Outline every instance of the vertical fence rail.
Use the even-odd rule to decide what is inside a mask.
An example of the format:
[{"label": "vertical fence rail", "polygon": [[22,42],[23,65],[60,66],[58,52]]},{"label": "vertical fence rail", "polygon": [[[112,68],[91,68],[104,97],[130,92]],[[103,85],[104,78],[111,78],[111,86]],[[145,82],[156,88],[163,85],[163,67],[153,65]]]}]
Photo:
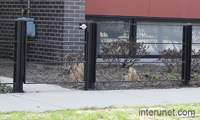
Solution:
[{"label": "vertical fence rail", "polygon": [[189,84],[191,76],[191,64],[192,48],[192,26],[190,25],[186,26],[184,26],[183,29],[183,39],[182,54],[182,74],[181,76],[184,81],[184,83],[182,83],[182,85],[187,86],[189,86]]},{"label": "vertical fence rail", "polygon": [[86,51],[85,58],[86,56],[85,71],[85,77],[84,75],[85,81],[85,90],[92,89],[94,89],[94,85],[96,80],[95,81],[96,77],[96,56],[97,40],[97,24],[95,23],[89,23],[88,22],[86,31],[85,36],[86,34],[85,38],[87,43],[86,47]]},{"label": "vertical fence rail", "polygon": [[184,58],[185,61],[184,68],[182,71],[184,71],[184,74],[181,76],[184,76],[185,86],[189,86],[189,84],[191,76],[191,64],[192,48],[192,26],[190,25],[186,26],[184,26],[184,32],[183,30],[184,38],[182,39],[186,39],[183,41],[185,42],[184,49],[184,55],[185,53]]},{"label": "vertical fence rail", "polygon": [[187,27],[185,26],[183,26],[183,35],[182,44],[183,42],[182,47],[182,68],[181,79],[184,80],[181,84],[183,87],[185,84],[185,63],[186,65],[185,60],[186,50],[185,52],[186,48],[185,50],[186,46],[186,42],[187,38],[186,33],[187,35],[186,31]]},{"label": "vertical fence rail", "polygon": [[25,61],[26,55],[26,39],[27,41],[26,32],[26,23],[27,25],[26,21],[16,21],[15,24],[15,37],[17,42],[15,43],[15,47],[14,62],[15,60],[14,71],[13,81],[14,83],[13,88],[13,92],[23,92],[23,81],[25,81],[25,65],[26,65],[25,63],[26,59]]}]

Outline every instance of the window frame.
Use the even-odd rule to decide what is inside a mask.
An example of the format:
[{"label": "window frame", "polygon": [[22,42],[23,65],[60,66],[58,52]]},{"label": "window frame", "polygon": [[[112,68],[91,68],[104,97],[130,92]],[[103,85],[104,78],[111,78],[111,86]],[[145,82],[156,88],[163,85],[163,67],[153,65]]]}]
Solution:
[{"label": "window frame", "polygon": [[[189,24],[193,25],[191,24],[195,25],[194,24],[200,25],[200,19],[196,19],[180,18],[159,18],[143,17],[137,17],[121,16],[112,16],[96,15],[86,15],[86,20],[117,20],[119,21],[126,20],[130,21],[130,30],[129,34],[130,42],[136,42],[137,44],[137,22],[158,22],[156,23],[163,22],[161,23],[165,22],[170,23],[168,22],[175,23]],[[161,56],[159,55],[146,55],[141,58],[158,58]],[[97,54],[99,58],[100,57],[101,58],[102,56]]]}]

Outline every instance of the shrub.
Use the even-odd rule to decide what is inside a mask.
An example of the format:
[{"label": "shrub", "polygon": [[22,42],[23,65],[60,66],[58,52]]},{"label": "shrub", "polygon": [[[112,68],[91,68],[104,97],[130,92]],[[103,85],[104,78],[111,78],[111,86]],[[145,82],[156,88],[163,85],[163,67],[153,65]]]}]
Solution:
[{"label": "shrub", "polygon": [[[174,73],[179,72],[181,72],[182,68],[182,51],[180,50],[168,49],[169,50],[165,50],[160,53],[161,57],[160,60],[167,66],[168,72],[176,72]],[[195,72],[199,72],[200,71],[199,64],[200,50],[197,52],[195,52],[195,49],[193,49],[191,55],[192,53],[191,66],[191,71]]]},{"label": "shrub", "polygon": [[[150,48],[146,46],[142,43],[137,43],[129,42],[121,40],[122,41],[111,42],[113,43],[107,43],[101,48],[102,52],[101,54],[102,54],[104,60],[107,60],[111,62],[111,64],[120,65],[123,67],[129,67],[133,66],[136,61],[137,61],[143,56],[148,54],[147,51],[148,48]],[[113,62],[115,63],[112,63]]]},{"label": "shrub", "polygon": [[180,51],[172,49],[167,49],[169,50],[165,50],[160,53],[161,58],[160,59],[165,65],[167,68],[168,72],[179,72],[181,71],[182,61],[182,51]]},{"label": "shrub", "polygon": [[68,74],[72,68],[72,67],[74,63],[71,62],[74,62],[83,61],[84,57],[84,53],[82,52],[80,53],[78,53],[77,56],[74,57],[74,56],[68,54],[68,53],[63,57],[63,61],[67,62],[68,63],[64,63],[64,68],[67,72]]},{"label": "shrub", "polygon": [[84,81],[84,64],[82,63],[78,63],[80,64],[75,64],[70,71],[70,77],[73,82],[80,82]]},{"label": "shrub", "polygon": [[0,93],[11,93],[13,91],[12,87],[8,86],[4,84],[1,84],[1,77],[0,80]]},{"label": "shrub", "polygon": [[191,62],[191,71],[196,72],[200,72],[200,60],[199,62],[200,56],[200,51],[199,49],[196,53],[195,50],[196,49],[192,50],[192,57],[193,55]]},{"label": "shrub", "polygon": [[151,80],[158,80],[159,78],[159,76],[155,75],[156,76],[152,76]]},{"label": "shrub", "polygon": [[13,89],[11,88],[13,87],[7,86],[4,84],[0,84],[0,93],[11,93]]},{"label": "shrub", "polygon": [[84,63],[72,63],[75,62],[83,62],[84,58],[84,54],[85,53],[81,52],[79,53],[75,56],[69,55],[68,53],[64,56],[62,60],[67,62],[64,64],[64,68],[70,76],[72,82],[80,82],[84,81]]},{"label": "shrub", "polygon": [[150,72],[146,72],[143,74],[147,77],[151,76],[150,75]]},{"label": "shrub", "polygon": [[168,75],[168,78],[173,79],[175,79],[175,74],[176,73],[172,72]]},{"label": "shrub", "polygon": [[135,81],[138,77],[136,70],[132,67],[130,67],[127,75],[125,75],[125,80],[128,81]]},{"label": "shrub", "polygon": [[197,78],[200,79],[200,75],[197,75]]}]

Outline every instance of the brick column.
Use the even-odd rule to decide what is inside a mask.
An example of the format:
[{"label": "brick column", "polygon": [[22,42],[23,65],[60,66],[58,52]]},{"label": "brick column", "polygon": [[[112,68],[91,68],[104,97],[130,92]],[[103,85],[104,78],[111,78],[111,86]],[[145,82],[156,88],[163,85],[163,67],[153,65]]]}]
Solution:
[{"label": "brick column", "polygon": [[[65,32],[64,37],[64,41],[68,41],[64,44],[64,54],[69,53],[73,55],[76,55],[76,53],[81,52],[84,48],[84,46],[82,42],[84,41],[84,32],[83,30],[79,30],[78,26],[80,22],[85,22],[85,0],[65,0],[64,3],[65,3],[64,12],[64,28]],[[70,22],[75,22],[73,23],[68,23]]]}]

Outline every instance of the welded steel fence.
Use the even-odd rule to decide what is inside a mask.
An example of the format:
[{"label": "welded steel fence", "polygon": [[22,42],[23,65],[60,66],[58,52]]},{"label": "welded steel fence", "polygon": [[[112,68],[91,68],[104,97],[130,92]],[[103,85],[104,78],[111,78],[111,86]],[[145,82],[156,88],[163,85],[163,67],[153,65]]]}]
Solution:
[{"label": "welded steel fence", "polygon": [[[158,86],[163,83],[163,88],[167,88],[169,87],[168,83],[177,86],[189,86],[192,81],[191,77],[196,79],[198,82],[199,74],[199,48],[197,45],[199,44],[198,25],[195,31],[192,25],[180,24],[179,25],[173,24],[140,24],[118,23],[97,23],[97,48],[95,49],[97,54],[96,59],[96,75],[93,76],[97,89],[118,89],[123,86],[124,89],[131,88],[144,88],[150,84],[150,86]],[[196,35],[196,39],[192,38]],[[136,87],[129,87],[134,85]]]},{"label": "welded steel fence", "polygon": [[[192,81],[199,81],[200,75],[199,76],[200,70],[198,69],[200,52],[198,48],[199,40],[199,30],[198,26],[187,25],[153,24],[140,24],[120,23],[73,23],[67,22],[59,23],[51,21],[47,22],[35,21],[37,26],[36,31],[36,38],[27,38],[26,34],[27,30],[27,21],[5,20],[0,20],[1,24],[0,42],[1,42],[0,48],[1,58],[0,64],[11,64],[14,66],[10,67],[2,66],[2,71],[14,72],[5,76],[6,77],[13,77],[13,82],[1,82],[0,84],[13,84],[13,92],[23,92],[23,84],[58,84],[67,88],[90,89],[119,89],[124,86],[124,89],[135,88],[144,88],[147,86],[157,86],[163,83],[165,87],[169,84],[185,86],[189,86]],[[78,27],[82,24],[86,24],[87,28],[83,30]],[[47,31],[46,28],[52,29]],[[10,32],[5,32],[6,29]]]}]

